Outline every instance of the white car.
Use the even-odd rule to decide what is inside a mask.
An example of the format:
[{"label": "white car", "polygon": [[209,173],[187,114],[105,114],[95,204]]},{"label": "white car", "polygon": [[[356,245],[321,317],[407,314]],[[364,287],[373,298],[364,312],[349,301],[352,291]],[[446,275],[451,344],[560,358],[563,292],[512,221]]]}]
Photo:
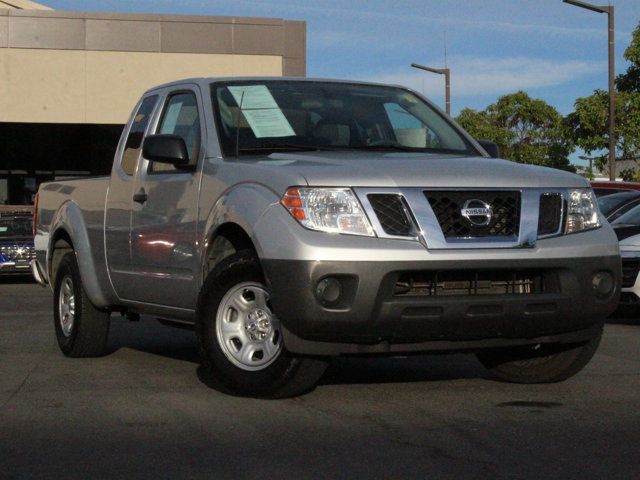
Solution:
[{"label": "white car", "polygon": [[640,205],[633,208],[613,221],[611,223],[618,237],[622,262],[623,272],[622,293],[620,302],[623,307],[640,307]]}]

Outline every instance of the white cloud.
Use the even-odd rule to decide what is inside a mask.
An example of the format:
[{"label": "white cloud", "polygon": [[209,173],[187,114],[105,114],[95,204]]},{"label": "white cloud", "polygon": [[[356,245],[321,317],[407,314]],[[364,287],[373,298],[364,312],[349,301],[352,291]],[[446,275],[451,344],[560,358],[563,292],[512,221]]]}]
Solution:
[{"label": "white cloud", "polygon": [[[404,9],[398,9],[386,8],[378,10],[374,8],[360,8],[344,6],[336,6],[336,3],[328,2],[324,5],[313,5],[303,2],[236,0],[237,4],[244,5],[269,12],[285,11],[289,15],[313,16],[320,15],[344,19],[348,18],[355,23],[362,22],[371,22],[370,25],[375,25],[380,22],[398,22],[396,24],[415,25],[431,29],[436,24],[441,27],[453,29],[458,28],[528,34],[532,33],[550,36],[569,36],[577,38],[594,37],[606,37],[607,32],[606,28],[590,28],[550,24],[543,8],[535,8],[537,23],[503,21],[484,18],[466,18],[464,13],[450,16],[446,15],[427,15],[424,8],[417,8],[418,3],[409,2],[409,6]],[[617,29],[616,34],[616,40],[624,40],[629,36],[630,32]],[[457,5],[465,5],[462,1]]]},{"label": "white cloud", "polygon": [[[449,66],[451,70],[451,86],[452,96],[458,97],[501,94],[522,90],[560,85],[594,73],[606,74],[606,62],[567,61],[518,57],[514,58],[482,58],[462,56],[455,56],[450,59]],[[430,96],[442,96],[444,80],[441,76],[413,69],[407,68],[400,70],[374,74],[363,80],[404,85]],[[433,64],[437,68],[441,65]]]}]

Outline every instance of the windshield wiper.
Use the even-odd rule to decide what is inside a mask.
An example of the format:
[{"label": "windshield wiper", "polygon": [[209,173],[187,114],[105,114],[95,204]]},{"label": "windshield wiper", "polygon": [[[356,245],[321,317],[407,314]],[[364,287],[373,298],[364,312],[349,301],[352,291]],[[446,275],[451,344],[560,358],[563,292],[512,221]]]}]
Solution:
[{"label": "windshield wiper", "polygon": [[425,148],[405,146],[397,143],[389,142],[387,143],[376,143],[368,145],[361,145],[348,147],[349,149],[364,150],[394,150],[414,152],[424,152]]},{"label": "windshield wiper", "polygon": [[238,152],[262,152],[269,151],[273,152],[278,151],[332,151],[337,149],[327,146],[308,145],[294,144],[276,144],[278,145],[262,146],[240,148]]},{"label": "windshield wiper", "polygon": [[408,152],[425,153],[436,154],[440,153],[445,154],[468,155],[470,154],[467,152],[444,148],[422,147],[413,147],[391,142],[386,143],[376,143],[368,145],[362,145],[350,147],[350,149],[379,151],[390,150],[404,151]]}]

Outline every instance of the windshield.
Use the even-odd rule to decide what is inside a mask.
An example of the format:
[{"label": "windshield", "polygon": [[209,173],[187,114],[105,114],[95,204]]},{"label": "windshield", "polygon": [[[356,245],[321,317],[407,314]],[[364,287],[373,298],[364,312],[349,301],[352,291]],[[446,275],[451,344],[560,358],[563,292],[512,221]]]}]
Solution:
[{"label": "windshield", "polygon": [[28,217],[20,218],[10,218],[0,219],[0,238],[18,236],[32,236],[32,220]]},{"label": "windshield", "polygon": [[640,204],[619,217],[615,220],[611,222],[612,224],[627,225],[640,225]]},{"label": "windshield", "polygon": [[447,119],[414,94],[402,88],[341,83],[278,80],[217,82],[211,85],[218,133],[224,156],[267,154],[276,151],[333,150],[375,150],[406,151],[476,155],[480,155]]},{"label": "windshield", "polygon": [[597,199],[599,207],[602,213],[607,216],[626,202],[640,198],[640,192],[636,191],[627,191],[625,192],[621,192],[599,197]]}]

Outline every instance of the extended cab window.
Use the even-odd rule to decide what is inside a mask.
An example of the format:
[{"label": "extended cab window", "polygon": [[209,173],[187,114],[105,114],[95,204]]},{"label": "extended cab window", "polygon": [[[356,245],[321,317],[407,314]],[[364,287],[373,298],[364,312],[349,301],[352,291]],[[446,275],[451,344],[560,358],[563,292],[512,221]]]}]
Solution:
[{"label": "extended cab window", "polygon": [[150,117],[156,104],[158,97],[157,95],[147,97],[143,100],[134,118],[128,135],[121,163],[122,170],[128,175],[133,175],[135,171],[136,166],[140,152],[143,136],[149,122]]},{"label": "extended cab window", "polygon": [[[200,149],[201,139],[200,123],[196,98],[194,94],[189,92],[182,92],[170,96],[166,103],[158,129],[156,134],[173,134],[182,137],[185,142],[189,156],[190,163],[194,166],[197,162]],[[174,165],[162,163],[154,162],[150,164],[150,172],[172,172],[177,170]]]}]

